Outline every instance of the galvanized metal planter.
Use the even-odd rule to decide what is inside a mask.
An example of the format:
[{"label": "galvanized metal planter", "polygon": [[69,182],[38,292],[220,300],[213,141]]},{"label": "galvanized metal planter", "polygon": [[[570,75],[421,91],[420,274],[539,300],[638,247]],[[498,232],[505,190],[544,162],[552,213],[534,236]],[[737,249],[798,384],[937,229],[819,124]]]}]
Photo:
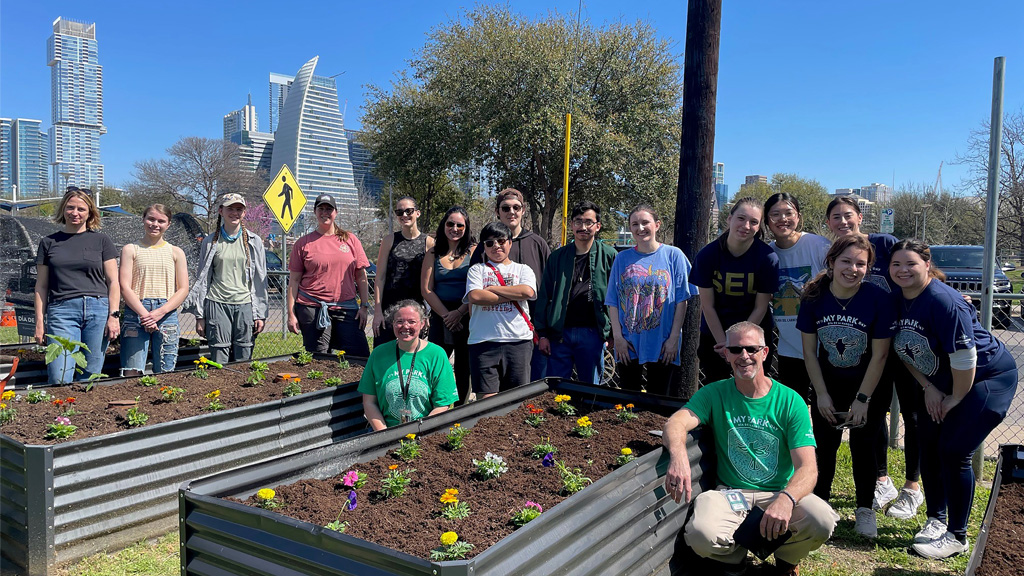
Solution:
[{"label": "galvanized metal planter", "polygon": [[976,542],[966,569],[966,576],[973,576],[981,563],[998,498],[1001,486],[1005,484],[1024,482],[1024,446],[1017,444],[1000,445],[1000,452],[989,500]]},{"label": "galvanized metal planter", "polygon": [[[265,574],[361,576],[365,575],[484,576],[608,574],[629,575],[669,574],[678,534],[685,521],[690,506],[675,504],[664,491],[663,480],[669,457],[660,449],[646,455],[600,479],[470,560],[432,562],[262,509],[227,501],[222,497],[246,498],[260,488],[294,482],[303,478],[326,478],[387,453],[407,433],[427,434],[445,430],[455,422],[471,427],[482,417],[507,414],[525,400],[553,388],[570,393],[576,406],[592,404],[607,407],[617,403],[633,402],[639,408],[669,414],[682,405],[676,400],[551,379],[531,384],[428,419],[316,449],[233,470],[183,484],[179,494],[182,575],[238,575]],[[711,443],[692,439],[688,448],[694,476],[694,497],[716,481],[713,458],[701,458]]]},{"label": "galvanized metal planter", "polygon": [[[274,401],[207,414],[102,436],[50,445],[25,445],[0,433],[0,566],[5,574],[50,575],[56,563],[75,560],[98,551],[122,547],[175,529],[176,489],[184,481],[285,454],[324,445],[368,431],[355,383]],[[353,365],[364,361],[351,358]],[[117,383],[120,379],[99,384]]]}]

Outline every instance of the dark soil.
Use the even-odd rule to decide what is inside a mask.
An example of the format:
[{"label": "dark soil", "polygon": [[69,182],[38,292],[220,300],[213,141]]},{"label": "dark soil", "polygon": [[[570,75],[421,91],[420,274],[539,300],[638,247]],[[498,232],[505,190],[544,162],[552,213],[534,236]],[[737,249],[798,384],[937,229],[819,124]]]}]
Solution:
[{"label": "dark soil", "polygon": [[[243,385],[249,373],[247,365],[232,366],[243,373],[228,370],[208,369],[208,379],[203,380],[186,371],[155,375],[159,383],[148,388],[135,379],[108,385],[99,383],[86,393],[84,382],[62,387],[38,388],[61,400],[74,396],[77,414],[70,416],[71,423],[79,428],[71,438],[63,440],[43,439],[48,427],[63,409],[48,402],[30,403],[26,401],[27,390],[18,390],[16,399],[6,401],[7,405],[17,410],[16,420],[0,426],[0,432],[26,444],[52,444],[129,430],[125,415],[130,406],[111,406],[110,402],[133,401],[139,396],[138,409],[149,416],[146,426],[208,413],[205,409],[211,402],[205,395],[219,388],[221,404],[227,409],[282,399],[285,383],[273,383],[273,377],[279,373],[292,373],[299,377],[303,392],[310,392],[324,388],[323,380],[337,375],[345,383],[359,381],[363,368],[354,365],[343,371],[335,361],[315,359],[308,366],[295,366],[290,360],[270,364],[265,383],[257,387]],[[183,388],[187,391],[179,402],[165,402],[159,389],[164,386]],[[324,372],[323,378],[314,379],[306,378],[310,369]]]},{"label": "dark soil", "polygon": [[1024,563],[1024,483],[1003,483],[1000,489],[981,563],[976,572],[976,576],[1015,576],[1021,574]]},{"label": "dark soil", "polygon": [[[630,447],[637,458],[659,447],[660,440],[648,431],[662,429],[666,418],[650,412],[637,412],[639,418],[628,422],[619,421],[614,410],[580,411],[591,418],[596,434],[586,439],[569,434],[577,417],[561,417],[553,413],[553,392],[532,399],[535,406],[548,410],[545,422],[535,429],[524,422],[529,411],[522,405],[508,415],[481,419],[466,437],[463,448],[453,453],[445,448],[445,432],[419,438],[422,454],[410,463],[402,462],[394,452],[354,468],[368,475],[368,483],[357,491],[358,505],[354,511],[344,511],[339,519],[350,522],[345,534],[426,559],[432,549],[440,547],[439,537],[446,531],[455,531],[461,540],[475,545],[467,557],[475,556],[516,530],[510,519],[529,499],[542,505],[545,513],[570,495],[564,493],[557,468],[544,466],[530,454],[534,445],[547,439],[559,450],[555,456],[595,481],[613,471],[622,447]],[[291,517],[322,526],[336,520],[348,497],[349,489],[342,485],[340,476],[323,480],[302,480],[293,484],[273,487],[282,506],[274,511]],[[380,491],[381,481],[392,464],[416,470],[403,497],[385,499]],[[458,498],[468,504],[473,514],[462,520],[448,520],[438,516],[442,506],[438,498],[449,488],[459,489]],[[483,480],[476,476],[472,459],[482,460],[488,451],[504,458],[510,470],[496,479]],[[256,506],[255,495],[244,503]]]},{"label": "dark soil", "polygon": [[[0,350],[0,355],[9,356],[17,356],[21,363],[32,362],[45,362],[45,347],[27,344],[20,347],[5,347]],[[107,356],[120,354],[120,342],[117,340],[108,345],[106,353]]]}]

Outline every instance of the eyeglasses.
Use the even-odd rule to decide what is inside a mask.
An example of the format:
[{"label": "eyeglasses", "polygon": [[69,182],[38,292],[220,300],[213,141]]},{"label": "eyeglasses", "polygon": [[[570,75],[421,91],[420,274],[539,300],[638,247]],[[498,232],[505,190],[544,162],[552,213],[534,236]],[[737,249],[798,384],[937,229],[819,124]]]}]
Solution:
[{"label": "eyeglasses", "polygon": [[523,208],[523,204],[505,204],[501,206],[501,211],[506,213],[513,212],[517,213],[522,212]]},{"label": "eyeglasses", "polygon": [[452,221],[448,220],[445,224],[447,228],[455,228],[460,229],[465,228],[465,224],[463,223],[459,223]]},{"label": "eyeglasses", "polygon": [[413,215],[417,208],[408,208],[406,209],[395,209],[394,212],[395,216],[401,217],[404,216],[409,216]]},{"label": "eyeglasses", "polygon": [[501,247],[510,241],[506,238],[500,238],[496,239],[487,240],[483,242],[486,248],[492,248],[496,245]]},{"label": "eyeglasses", "polygon": [[573,225],[577,227],[587,228],[588,229],[593,227],[598,222],[588,219],[584,220],[578,219],[573,219]]},{"label": "eyeglasses", "polygon": [[778,222],[784,219],[793,219],[798,217],[798,213],[794,211],[790,210],[791,211],[780,212],[782,213],[769,214],[769,219],[774,222]]},{"label": "eyeglasses", "polygon": [[756,354],[767,346],[761,345],[749,345],[747,346],[726,346],[726,350],[733,354],[739,355],[744,351],[751,355]]}]

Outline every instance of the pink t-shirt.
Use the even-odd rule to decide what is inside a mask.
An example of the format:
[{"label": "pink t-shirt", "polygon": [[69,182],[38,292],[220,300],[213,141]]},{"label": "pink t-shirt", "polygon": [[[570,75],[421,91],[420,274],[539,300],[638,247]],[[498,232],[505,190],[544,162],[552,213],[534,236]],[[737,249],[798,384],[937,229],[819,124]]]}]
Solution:
[{"label": "pink t-shirt", "polygon": [[[289,271],[303,274],[298,289],[324,302],[340,302],[355,298],[357,294],[355,275],[357,270],[367,268],[369,264],[361,244],[354,234],[350,233],[345,241],[340,241],[335,233],[324,235],[314,231],[299,239],[293,247],[288,264]],[[296,300],[300,303],[310,305],[318,305],[300,294]]]}]

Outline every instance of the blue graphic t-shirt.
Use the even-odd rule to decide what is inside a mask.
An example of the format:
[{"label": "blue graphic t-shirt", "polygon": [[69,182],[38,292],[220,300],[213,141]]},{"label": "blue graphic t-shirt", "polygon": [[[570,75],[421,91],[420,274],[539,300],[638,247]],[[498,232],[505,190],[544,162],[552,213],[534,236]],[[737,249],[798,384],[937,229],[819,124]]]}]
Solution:
[{"label": "blue graphic t-shirt", "polygon": [[952,377],[949,355],[957,351],[976,347],[977,357],[975,382],[987,379],[992,375],[994,361],[1002,354],[1007,354],[1004,345],[980,325],[975,308],[964,300],[960,293],[943,282],[933,279],[919,296],[911,300],[904,299],[900,291],[899,319],[895,323],[894,347],[901,360],[911,365],[928,378],[930,383],[946,394],[952,393]]},{"label": "blue graphic t-shirt", "polygon": [[868,235],[869,242],[873,245],[875,252],[875,259],[870,272],[865,278],[864,282],[869,282],[878,286],[889,293],[895,293],[901,289],[892,281],[889,272],[889,268],[892,252],[892,247],[899,241],[896,237],[890,234],[882,234],[874,233]]},{"label": "blue graphic t-shirt", "polygon": [[834,383],[858,387],[864,377],[872,356],[871,340],[891,338],[896,312],[894,302],[890,295],[876,285],[864,282],[848,302],[838,300],[830,290],[824,289],[816,300],[803,302],[797,322],[797,327],[802,333],[816,334],[818,343],[818,358],[826,386]]},{"label": "blue graphic t-shirt", "polygon": [[[623,337],[634,347],[629,358],[637,358],[640,364],[659,361],[662,346],[670,334],[676,306],[696,294],[696,288],[689,284],[690,264],[683,252],[675,247],[662,244],[652,254],[644,254],[633,248],[621,252],[616,256],[610,274],[604,305],[617,308]],[[678,350],[673,364],[679,364]]]},{"label": "blue graphic t-shirt", "polygon": [[[757,293],[775,294],[779,287],[779,257],[768,244],[756,239],[747,251],[739,257],[733,256],[726,245],[726,235],[724,234],[703,248],[695,258],[692,281],[697,287],[713,289],[714,295],[714,306],[724,331],[736,323],[748,319],[754,309]],[[772,323],[770,306],[760,326],[770,328]],[[711,333],[702,315],[701,328],[702,333]]]}]

